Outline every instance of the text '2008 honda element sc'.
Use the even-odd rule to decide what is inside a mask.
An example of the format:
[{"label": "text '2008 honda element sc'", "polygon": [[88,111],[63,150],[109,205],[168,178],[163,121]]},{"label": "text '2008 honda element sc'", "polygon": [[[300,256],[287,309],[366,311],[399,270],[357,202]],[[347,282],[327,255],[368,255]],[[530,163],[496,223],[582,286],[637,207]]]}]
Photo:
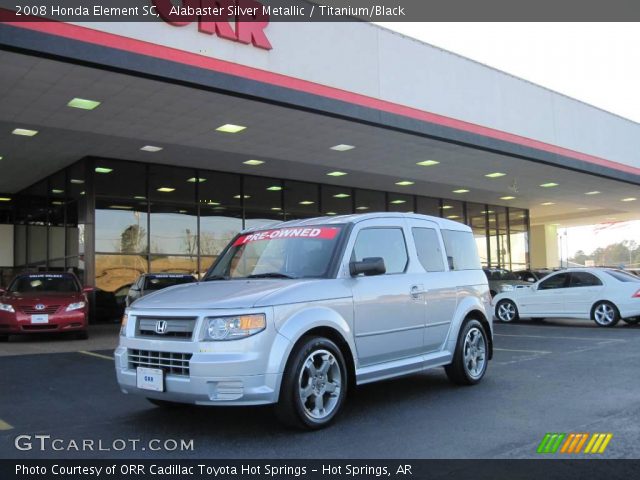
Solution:
[{"label": "text '2008 honda element sc'", "polygon": [[122,392],[146,396],[154,404],[242,405],[275,404],[277,416],[287,424],[313,429],[323,427],[333,420],[343,405],[349,387],[443,366],[452,382],[469,386],[482,380],[492,353],[492,320],[488,282],[480,264],[474,238],[469,227],[449,220],[414,214],[374,213],[292,221],[242,232],[231,241],[200,283],[172,287],[135,301],[125,314],[116,355],[116,373]]}]

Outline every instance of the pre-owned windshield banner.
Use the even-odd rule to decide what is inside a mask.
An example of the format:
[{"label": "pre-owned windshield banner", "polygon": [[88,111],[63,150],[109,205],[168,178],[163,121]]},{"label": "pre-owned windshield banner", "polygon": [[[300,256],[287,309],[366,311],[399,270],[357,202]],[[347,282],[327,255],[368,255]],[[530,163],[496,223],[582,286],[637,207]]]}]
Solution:
[{"label": "pre-owned windshield banner", "polygon": [[287,228],[262,231],[239,236],[234,243],[234,247],[257,241],[272,240],[280,239],[297,238],[332,240],[339,234],[341,228],[335,227],[306,227],[302,228]]}]

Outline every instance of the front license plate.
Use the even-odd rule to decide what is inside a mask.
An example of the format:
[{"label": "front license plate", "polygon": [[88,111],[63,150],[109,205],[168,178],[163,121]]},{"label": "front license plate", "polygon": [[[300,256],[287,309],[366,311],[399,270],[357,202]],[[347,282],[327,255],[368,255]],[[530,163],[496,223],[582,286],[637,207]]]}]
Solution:
[{"label": "front license plate", "polygon": [[45,324],[49,323],[49,316],[46,314],[42,314],[40,315],[31,315],[31,324]]},{"label": "front license plate", "polygon": [[137,367],[137,387],[141,389],[161,392],[164,391],[163,370],[143,367]]}]

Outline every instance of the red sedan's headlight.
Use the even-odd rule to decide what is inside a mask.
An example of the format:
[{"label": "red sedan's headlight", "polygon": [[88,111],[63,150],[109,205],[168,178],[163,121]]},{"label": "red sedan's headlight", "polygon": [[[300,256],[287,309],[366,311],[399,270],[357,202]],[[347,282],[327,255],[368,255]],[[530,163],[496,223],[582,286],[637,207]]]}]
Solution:
[{"label": "red sedan's headlight", "polygon": [[9,304],[0,303],[0,311],[2,311],[10,313],[15,313],[15,310],[13,306]]}]

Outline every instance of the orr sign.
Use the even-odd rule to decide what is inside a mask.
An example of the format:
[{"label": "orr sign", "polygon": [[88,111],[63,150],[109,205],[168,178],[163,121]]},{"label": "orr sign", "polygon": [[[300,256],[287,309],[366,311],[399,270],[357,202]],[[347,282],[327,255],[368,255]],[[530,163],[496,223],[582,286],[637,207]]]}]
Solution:
[{"label": "orr sign", "polygon": [[272,46],[264,31],[269,23],[269,16],[264,12],[263,5],[256,0],[181,0],[181,5],[174,4],[171,0],[152,0],[158,15],[168,24],[179,27],[185,26],[197,21],[199,31],[204,34],[215,35],[224,39],[245,44],[249,44],[262,49],[271,50]]}]

